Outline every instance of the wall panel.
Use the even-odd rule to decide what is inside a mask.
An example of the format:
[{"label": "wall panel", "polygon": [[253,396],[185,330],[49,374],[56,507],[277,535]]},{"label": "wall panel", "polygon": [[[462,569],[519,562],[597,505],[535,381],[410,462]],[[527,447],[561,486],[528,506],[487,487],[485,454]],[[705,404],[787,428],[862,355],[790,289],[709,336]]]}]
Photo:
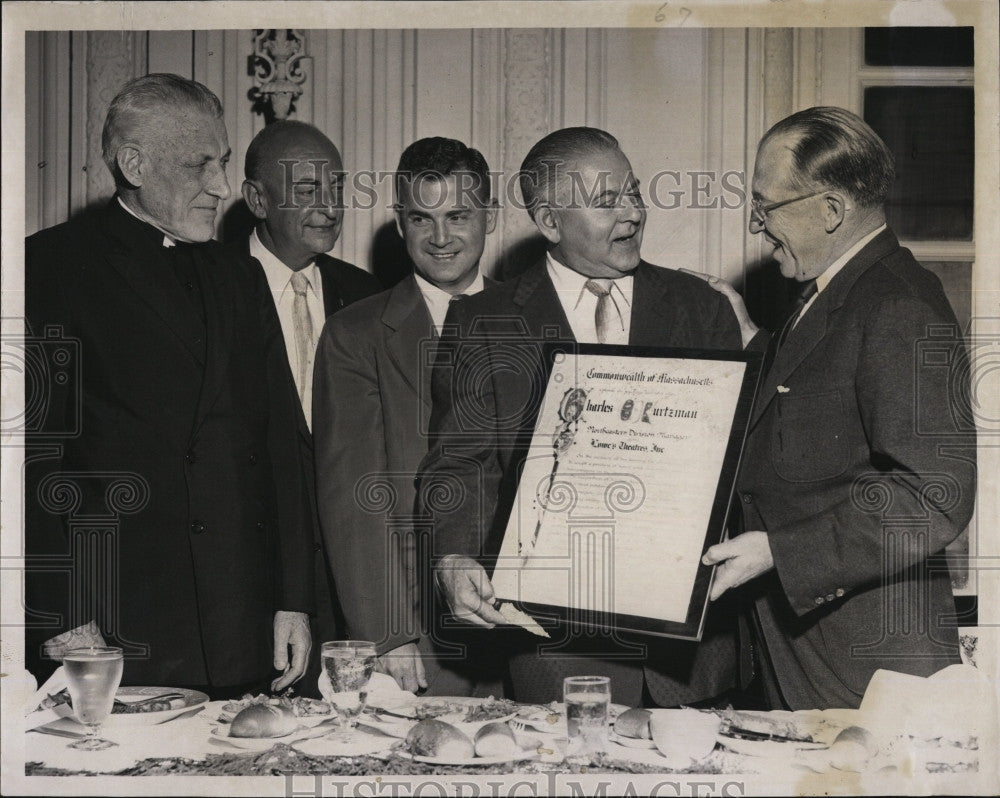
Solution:
[{"label": "wall panel", "polygon": [[[691,208],[691,172],[745,168],[748,130],[744,103],[747,67],[763,44],[763,36],[750,42],[745,31],[511,28],[467,30],[307,30],[308,79],[291,117],[316,123],[341,148],[347,170],[364,184],[362,192],[347,190],[363,207],[350,208],[334,254],[370,269],[376,260],[399,261],[401,245],[393,229],[391,180],[378,178],[394,169],[403,148],[417,137],[432,135],[457,137],[481,150],[494,171],[503,173],[497,184],[502,205],[496,232],[488,239],[483,265],[488,274],[516,274],[540,254],[537,235],[521,203],[515,175],[531,144],[556,127],[587,124],[606,128],[619,137],[645,186],[659,170],[678,170],[679,180],[662,182],[659,187],[684,192],[678,208],[651,207],[644,252],[651,261],[730,274],[743,255],[742,212]],[[61,220],[88,203],[104,202],[114,187],[100,157],[100,132],[109,101],[127,79],[150,70],[172,70],[201,80],[221,97],[233,156],[228,172],[233,193],[217,226],[221,237],[241,236],[250,220],[239,200],[246,147],[265,122],[248,97],[254,81],[246,66],[252,50],[253,30],[216,31],[89,32],[29,35],[29,79],[27,192],[28,232]],[[42,152],[56,153],[51,165]]]}]

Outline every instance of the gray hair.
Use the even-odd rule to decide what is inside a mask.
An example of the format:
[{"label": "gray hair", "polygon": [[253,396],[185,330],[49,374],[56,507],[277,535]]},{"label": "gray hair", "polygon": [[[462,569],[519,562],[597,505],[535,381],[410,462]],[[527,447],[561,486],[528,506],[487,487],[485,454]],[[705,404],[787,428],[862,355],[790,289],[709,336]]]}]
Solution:
[{"label": "gray hair", "polygon": [[895,176],[893,155],[884,142],[866,122],[855,114],[839,107],[813,107],[796,113],[778,122],[764,135],[761,144],[777,136],[789,136],[792,140],[790,147],[798,183],[804,189],[825,186],[843,191],[864,207],[880,206],[885,202]]},{"label": "gray hair", "polygon": [[112,101],[107,114],[102,133],[102,153],[104,161],[118,182],[120,177],[117,162],[118,150],[127,139],[134,136],[145,138],[155,132],[156,121],[152,114],[182,107],[193,108],[215,118],[221,118],[223,114],[221,103],[216,95],[201,83],[168,73],[153,73],[129,81],[119,92]]},{"label": "gray hair", "polygon": [[538,205],[544,200],[554,201],[554,193],[558,183],[572,164],[585,155],[594,153],[621,149],[618,140],[606,131],[590,127],[571,127],[555,131],[545,136],[532,147],[523,161],[519,174],[520,187],[527,211],[533,220]]}]

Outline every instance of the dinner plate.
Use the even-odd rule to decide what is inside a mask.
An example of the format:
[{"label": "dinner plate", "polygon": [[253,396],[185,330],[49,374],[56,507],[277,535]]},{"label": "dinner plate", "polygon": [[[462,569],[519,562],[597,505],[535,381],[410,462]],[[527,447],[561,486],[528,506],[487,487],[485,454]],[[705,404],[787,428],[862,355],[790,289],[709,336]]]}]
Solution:
[{"label": "dinner plate", "polygon": [[538,757],[537,751],[531,750],[512,755],[501,755],[486,757],[433,757],[414,755],[403,752],[399,754],[416,762],[437,765],[470,766],[485,766],[518,762],[534,759]]},{"label": "dinner plate", "polygon": [[[330,713],[324,714],[296,715],[296,721],[301,726],[310,727],[314,727],[329,721],[335,720],[338,716],[337,710],[333,710]],[[226,727],[239,712],[230,712],[225,710],[224,705],[215,721]],[[273,698],[266,702],[270,705],[278,705],[281,699]]]},{"label": "dinner plate", "polygon": [[290,745],[308,736],[314,730],[299,726],[288,734],[278,737],[253,738],[247,737],[229,737],[229,726],[224,725],[215,727],[211,731],[212,736],[218,740],[223,741],[241,749],[258,752],[266,751],[276,744],[281,743]]},{"label": "dinner plate", "polygon": [[717,738],[717,742],[732,752],[746,756],[770,758],[786,758],[798,751],[809,751],[822,750],[830,747],[824,743],[793,741],[759,740],[749,740],[721,734]]},{"label": "dinner plate", "polygon": [[136,701],[149,697],[171,693],[181,694],[184,699],[184,706],[162,711],[126,713],[112,713],[106,723],[112,727],[125,726],[156,725],[209,703],[209,697],[204,692],[182,688],[143,686],[125,686],[117,689],[116,698],[124,702]]},{"label": "dinner plate", "polygon": [[295,749],[310,756],[359,756],[388,751],[400,743],[393,738],[370,734],[359,728],[348,731],[333,730],[330,734],[319,737],[308,737],[291,743]]},{"label": "dinner plate", "polygon": [[[525,707],[516,715],[517,719],[533,729],[542,732],[566,736],[568,732],[565,717],[564,703],[554,702],[547,706],[535,705]],[[613,725],[615,719],[630,708],[624,705],[612,703],[609,707],[609,724]],[[554,722],[550,718],[558,718]]]},{"label": "dinner plate", "polygon": [[[404,714],[434,713],[426,715],[449,723],[467,726],[479,726],[493,722],[505,722],[518,716],[520,709],[516,707],[510,712],[499,717],[483,719],[469,720],[467,716],[467,709],[482,706],[488,699],[472,697],[422,697],[407,696],[393,699],[371,701],[370,706]],[[398,721],[405,723],[406,719],[400,718],[384,717],[388,721]]]},{"label": "dinner plate", "polygon": [[655,749],[656,745],[652,739],[636,738],[632,738],[624,736],[612,731],[609,737],[610,740],[622,746],[639,749]]}]

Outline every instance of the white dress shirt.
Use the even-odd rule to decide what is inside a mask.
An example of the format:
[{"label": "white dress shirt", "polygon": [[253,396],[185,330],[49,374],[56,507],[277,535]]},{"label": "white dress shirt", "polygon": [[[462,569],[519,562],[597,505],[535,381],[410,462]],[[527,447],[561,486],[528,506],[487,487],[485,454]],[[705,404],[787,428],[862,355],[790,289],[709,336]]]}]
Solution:
[{"label": "white dress shirt", "polygon": [[[596,321],[596,314],[598,297],[585,286],[589,278],[563,265],[546,253],[547,270],[571,327],[575,339],[581,343],[599,343]],[[621,317],[621,325],[616,325],[606,344],[628,344],[630,330],[634,277],[630,274],[613,279],[610,296]]]},{"label": "white dress shirt", "polygon": [[[448,311],[450,301],[453,295],[437,287],[414,271],[415,279],[432,319],[436,331],[439,337]],[[462,291],[461,295],[473,295],[483,290],[484,286],[484,276],[478,271],[472,283]]]},{"label": "white dress shirt", "polygon": [[802,308],[792,326],[794,328],[816,300],[820,293],[825,289],[840,270],[865,246],[884,230],[887,229],[887,225],[883,224],[858,241],[816,278],[816,292]]},{"label": "white dress shirt", "polygon": [[305,370],[305,384],[298,385],[299,365],[295,342],[293,315],[294,290],[291,285],[292,271],[265,247],[254,230],[249,239],[249,253],[261,263],[273,298],[283,335],[289,364],[300,396],[306,421],[311,431],[312,387],[315,355],[319,337],[326,319],[323,298],[322,279],[315,261],[300,271],[308,279],[307,305],[312,325],[313,333]]}]

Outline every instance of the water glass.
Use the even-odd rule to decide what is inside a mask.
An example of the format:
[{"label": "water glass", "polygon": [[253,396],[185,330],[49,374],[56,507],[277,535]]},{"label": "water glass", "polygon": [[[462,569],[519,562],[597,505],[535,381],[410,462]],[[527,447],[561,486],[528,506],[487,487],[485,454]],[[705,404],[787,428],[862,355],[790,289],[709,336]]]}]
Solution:
[{"label": "water glass", "polygon": [[590,763],[595,755],[606,750],[609,731],[610,678],[603,676],[573,676],[564,679],[563,688],[568,737],[566,759],[570,764],[585,765]]},{"label": "water glass", "polygon": [[367,698],[367,688],[376,664],[376,646],[372,641],[343,640],[323,642],[321,652],[322,670],[318,686],[324,699],[335,707],[339,715],[342,728],[349,729],[356,726],[358,716],[364,708]]},{"label": "water glass", "polygon": [[115,696],[123,674],[123,656],[121,648],[102,646],[71,649],[64,655],[63,665],[75,715],[79,721],[87,726],[91,738],[97,737],[101,726],[111,713]]}]

